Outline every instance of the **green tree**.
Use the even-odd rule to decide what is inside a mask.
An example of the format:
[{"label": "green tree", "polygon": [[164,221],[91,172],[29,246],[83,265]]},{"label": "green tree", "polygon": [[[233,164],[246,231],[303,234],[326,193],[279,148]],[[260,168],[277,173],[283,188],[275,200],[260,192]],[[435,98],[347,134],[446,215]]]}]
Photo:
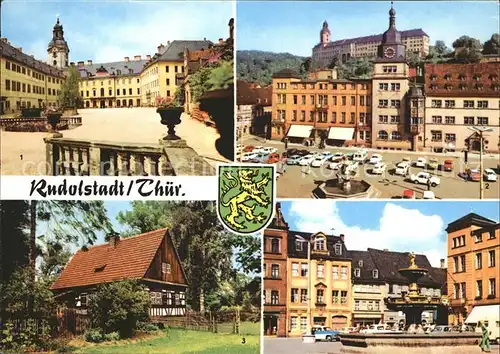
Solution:
[{"label": "green tree", "polygon": [[477,39],[467,36],[461,36],[453,42],[452,46],[455,50],[455,59],[462,62],[467,63],[475,63],[479,62],[482,56],[481,53],[482,49],[481,42]]},{"label": "green tree", "polygon": [[128,338],[134,335],[138,321],[144,322],[148,321],[150,302],[150,297],[144,286],[133,280],[127,280],[110,283],[102,284],[97,287],[96,290],[89,299],[89,313],[93,327],[101,329],[104,333],[119,332],[122,338]]},{"label": "green tree", "polygon": [[211,73],[211,69],[208,67],[203,67],[188,77],[189,85],[191,90],[191,94],[192,102],[198,102],[201,97],[205,94],[205,92],[209,90],[211,86],[208,81],[210,77]]},{"label": "green tree", "polygon": [[408,53],[406,57],[408,64],[411,68],[415,68],[422,64],[422,59],[418,53]]},{"label": "green tree", "polygon": [[226,89],[234,83],[234,70],[232,61],[221,61],[218,66],[212,69],[209,76],[208,82],[209,86],[209,90],[222,89]]},{"label": "green tree", "polygon": [[496,33],[492,35],[490,39],[485,42],[483,46],[483,51],[482,53],[487,55],[490,54],[500,55],[500,34]]},{"label": "green tree", "polygon": [[81,96],[80,97],[78,82],[79,84],[80,75],[76,67],[71,65],[68,69],[68,74],[61,87],[61,92],[59,98],[60,106],[66,109],[75,109],[81,107],[83,100]]},{"label": "green tree", "polygon": [[353,79],[355,78],[360,79],[367,79],[371,77],[373,66],[369,59],[370,58],[351,58],[344,63],[340,63],[337,67],[338,79]]},{"label": "green tree", "polygon": [[438,55],[442,56],[448,53],[449,51],[444,41],[442,40],[436,40],[434,47],[436,52]]}]

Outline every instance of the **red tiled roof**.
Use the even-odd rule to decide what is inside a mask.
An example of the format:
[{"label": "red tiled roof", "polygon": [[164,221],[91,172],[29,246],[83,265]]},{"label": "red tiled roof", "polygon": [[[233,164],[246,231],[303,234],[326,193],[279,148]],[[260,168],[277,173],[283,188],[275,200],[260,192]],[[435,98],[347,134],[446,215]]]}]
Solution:
[{"label": "red tiled roof", "polygon": [[[75,253],[68,263],[59,277],[51,288],[52,290],[92,285],[126,279],[139,279],[143,277],[148,269],[166,233],[167,229],[165,228],[127,238],[121,239],[113,248],[108,243],[100,245],[89,247],[87,251],[80,250]],[[96,272],[96,269],[104,266],[104,270]]]}]

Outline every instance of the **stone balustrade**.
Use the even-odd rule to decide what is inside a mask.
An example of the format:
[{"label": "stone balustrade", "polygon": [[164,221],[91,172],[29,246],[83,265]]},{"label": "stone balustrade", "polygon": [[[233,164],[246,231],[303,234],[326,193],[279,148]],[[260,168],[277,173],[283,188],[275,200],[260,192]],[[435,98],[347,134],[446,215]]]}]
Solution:
[{"label": "stone balustrade", "polygon": [[215,175],[215,170],[192,149],[186,145],[184,141],[165,142],[161,139],[159,144],[143,144],[121,143],[75,139],[60,137],[48,137],[44,139],[46,146],[46,159],[48,168],[47,175],[84,176],[159,176],[190,175]]},{"label": "stone balustrade", "polygon": [[[24,125],[28,123],[47,123],[47,117],[32,117],[30,118],[0,118],[0,127],[10,127],[15,126]],[[69,129],[77,127],[82,125],[82,116],[68,116],[66,117],[61,117],[59,124],[63,129]]]}]

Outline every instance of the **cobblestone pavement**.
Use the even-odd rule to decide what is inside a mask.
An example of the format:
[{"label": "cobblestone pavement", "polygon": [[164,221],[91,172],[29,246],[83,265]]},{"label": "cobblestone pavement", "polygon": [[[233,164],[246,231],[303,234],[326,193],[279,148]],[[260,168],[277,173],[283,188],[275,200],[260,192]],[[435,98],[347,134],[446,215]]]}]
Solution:
[{"label": "cobblestone pavement", "polygon": [[319,342],[307,344],[302,343],[302,338],[284,338],[264,337],[264,347],[263,354],[339,354],[343,345],[339,342]]},{"label": "cobblestone pavement", "polygon": [[[67,138],[84,139],[113,142],[142,143],[157,144],[159,139],[166,134],[167,128],[160,123],[160,117],[156,112],[155,108],[113,108],[109,109],[82,109],[78,111],[82,118],[82,126],[72,130],[62,131],[63,136]],[[1,155],[0,153],[2,174],[16,175],[25,174],[45,174],[45,146],[43,140],[47,133],[29,133],[0,131]],[[176,128],[177,135],[186,140],[187,144],[191,147],[210,164],[214,166],[219,162],[228,162],[225,158],[220,155],[215,148],[215,141],[219,136],[215,128],[208,127],[184,114],[181,123]]]},{"label": "cobblestone pavement", "polygon": [[[479,182],[465,181],[456,174],[465,169],[465,165],[462,153],[452,154],[419,153],[400,151],[371,150],[369,156],[375,152],[382,155],[384,161],[387,165],[387,172],[382,175],[371,175],[371,165],[360,166],[360,172],[356,178],[365,180],[370,183],[380,192],[377,198],[391,198],[400,197],[405,189],[414,190],[417,198],[421,198],[428,186],[418,185],[413,183],[401,176],[392,174],[396,164],[402,160],[404,156],[414,160],[420,156],[425,158],[436,157],[441,164],[446,158],[454,161],[454,171],[450,172],[436,171],[429,171],[441,178],[441,185],[431,189],[439,199],[479,199]],[[287,166],[285,174],[278,179],[277,188],[277,197],[282,198],[311,198],[313,189],[319,184],[326,180],[334,177],[334,171],[327,169],[326,166],[318,168],[311,167],[309,175],[303,175],[300,166]],[[249,137],[243,140],[243,145],[253,145],[272,146],[278,148],[280,153],[284,151],[284,143],[275,141],[265,141],[261,138]],[[484,182],[484,198],[498,198],[500,191],[500,182]],[[486,154],[483,160],[485,168],[494,168],[499,173],[497,166],[500,162],[500,155]],[[479,159],[477,154],[469,154],[468,168],[479,168]],[[339,152],[351,152],[356,149],[327,147],[324,151]],[[316,147],[309,148],[296,144],[289,144],[289,148],[306,149],[312,151],[320,151]],[[415,174],[424,170],[421,168],[411,167],[410,173]]]}]

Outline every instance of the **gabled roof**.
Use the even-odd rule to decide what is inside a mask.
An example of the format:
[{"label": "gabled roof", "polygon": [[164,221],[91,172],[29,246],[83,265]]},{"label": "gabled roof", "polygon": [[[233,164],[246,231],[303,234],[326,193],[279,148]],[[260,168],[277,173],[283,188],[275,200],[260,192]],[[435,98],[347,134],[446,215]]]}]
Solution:
[{"label": "gabled roof", "polygon": [[254,90],[250,89],[249,85],[246,81],[238,80],[237,83],[237,97],[236,101],[237,105],[252,105],[257,104],[257,99],[258,97]]},{"label": "gabled roof", "polygon": [[64,78],[64,73],[62,71],[39,60],[38,60],[14,47],[7,42],[7,40],[2,40],[0,43],[0,47],[1,57],[8,59],[44,74],[51,75],[57,77]]},{"label": "gabled roof", "polygon": [[[384,283],[385,281],[382,277],[380,271],[376,266],[369,252],[367,251],[348,251],[352,259],[352,277],[353,283],[364,283],[362,284],[371,283]],[[379,270],[378,278],[373,278],[373,270]],[[360,276],[358,277],[355,276],[355,271],[358,267],[360,270]],[[362,261],[362,265],[360,265],[360,261]]]},{"label": "gabled roof", "polygon": [[[403,276],[397,271],[402,268],[406,268],[410,266],[409,256],[409,252],[397,252],[368,248],[368,251],[373,260],[375,266],[379,271],[379,277],[389,283],[408,284],[408,279]],[[443,279],[434,279],[436,274],[432,271],[432,267],[426,256],[421,254],[415,254],[415,262],[418,267],[426,269],[429,271],[427,274],[419,279],[418,284],[420,285],[432,287],[441,287],[443,283],[438,283]]]},{"label": "gabled roof", "polygon": [[[124,75],[138,75],[142,70],[144,65],[146,64],[147,60],[131,60],[127,61],[122,61],[103,63],[92,63],[91,65],[77,66],[76,67],[80,74],[81,78],[88,78],[88,72],[93,77],[99,69],[104,68],[110,76],[111,75],[117,76]],[[132,69],[132,72],[129,70]],[[120,72],[120,74],[117,73]]]},{"label": "gabled roof", "polygon": [[[307,259],[307,244],[305,243],[303,244],[302,251],[298,251],[295,246],[296,236],[302,237],[308,241],[315,237],[320,236],[326,237],[326,247],[328,252],[324,254],[314,252],[314,245],[311,245],[311,259],[338,260],[349,260],[350,256],[344,243],[341,238],[342,237],[329,235],[320,232],[318,233],[303,232],[293,231],[288,231],[288,257],[293,258],[300,258]],[[342,245],[342,255],[335,255],[335,245],[339,243]]]},{"label": "gabled roof", "polygon": [[472,225],[478,226],[482,227],[493,226],[497,224],[497,222],[479,215],[475,213],[470,213],[448,224],[448,226],[445,231],[449,233],[455,231],[468,227]]},{"label": "gabled roof", "polygon": [[257,103],[262,106],[272,106],[272,85],[266,87],[250,88],[256,93],[257,97]]},{"label": "gabled roof", "polygon": [[281,208],[281,203],[277,202],[275,206],[275,213],[273,218],[269,226],[267,227],[270,229],[279,229],[288,230],[288,224],[285,220],[282,213]]},{"label": "gabled roof", "polygon": [[300,75],[295,71],[291,69],[282,69],[282,70],[277,72],[273,74],[272,78],[300,78]]},{"label": "gabled roof", "polygon": [[195,51],[199,51],[203,49],[207,49],[213,46],[213,44],[211,41],[203,40],[174,40],[168,45],[163,53],[158,57],[156,61],[175,61],[184,62],[184,50],[187,48],[189,52]]},{"label": "gabled roof", "polygon": [[114,248],[108,243],[89,247],[87,251],[81,250],[77,251],[70,260],[57,280],[51,287],[52,290],[56,290],[70,288],[87,286],[127,279],[140,279],[145,275],[154,258],[161,243],[167,232],[165,228],[127,238],[121,239]]}]

